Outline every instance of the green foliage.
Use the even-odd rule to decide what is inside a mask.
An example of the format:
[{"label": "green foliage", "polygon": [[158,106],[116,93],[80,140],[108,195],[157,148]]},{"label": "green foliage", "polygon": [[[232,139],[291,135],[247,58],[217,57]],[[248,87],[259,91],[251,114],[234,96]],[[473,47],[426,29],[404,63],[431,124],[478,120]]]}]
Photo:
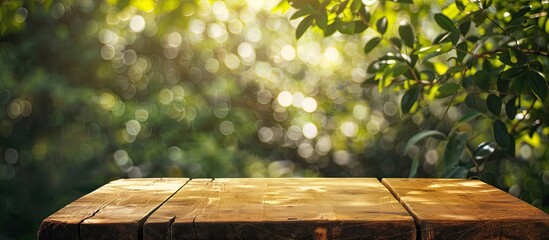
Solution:
[{"label": "green foliage", "polygon": [[[423,131],[410,138],[405,146],[405,152],[412,152],[410,177],[421,175],[417,170],[421,167],[419,153],[424,151],[426,164],[436,162],[438,176],[453,177],[477,177],[501,187],[523,186],[519,180],[506,180],[505,184],[496,183],[495,179],[511,178],[548,183],[546,165],[547,137],[549,118],[548,82],[549,68],[549,20],[547,16],[549,5],[538,1],[469,1],[455,0],[450,4],[439,1],[394,1],[362,1],[362,5],[349,8],[344,1],[323,1],[324,6],[316,9],[314,14],[326,14],[337,26],[360,21],[370,28],[358,34],[364,37],[364,52],[371,60],[366,70],[368,84],[375,84],[380,92],[397,92],[400,96],[400,108],[403,120],[413,117],[422,116],[431,120],[420,127]],[[525,199],[540,197],[541,190],[529,188],[519,195]],[[448,136],[446,146],[442,148],[437,139],[427,137],[435,135]],[[410,151],[423,138],[428,138],[423,149]],[[437,162],[432,151],[443,153],[443,162]],[[498,170],[497,166],[504,168],[514,166],[512,173]],[[339,6],[338,11],[333,11],[331,6]],[[536,156],[531,155],[528,149],[532,149]],[[431,9],[441,9],[433,14]],[[527,161],[529,166],[525,166],[521,161]],[[529,176],[538,176],[536,181]]]},{"label": "green foliage", "polygon": [[34,238],[39,222],[54,211],[112,179],[127,177],[275,177],[298,176],[435,177],[476,177],[506,190],[512,187],[514,194],[546,211],[549,192],[548,134],[549,106],[547,98],[549,6],[538,1],[485,1],[337,0],[239,1],[155,1],[151,0],[47,1],[6,1],[0,5],[0,190],[0,224],[0,238]]}]

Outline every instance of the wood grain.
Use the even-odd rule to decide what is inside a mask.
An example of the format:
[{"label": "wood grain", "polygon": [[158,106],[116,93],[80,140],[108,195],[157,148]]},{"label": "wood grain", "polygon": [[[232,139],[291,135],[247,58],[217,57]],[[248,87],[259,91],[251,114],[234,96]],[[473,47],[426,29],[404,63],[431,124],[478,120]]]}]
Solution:
[{"label": "wood grain", "polygon": [[315,178],[293,179],[193,179],[148,218],[144,226],[144,239],[312,239],[363,238],[415,239],[416,231],[413,219],[384,186],[376,179]]},{"label": "wood grain", "polygon": [[122,179],[111,182],[71,203],[50,216],[43,221],[38,232],[38,239],[140,239],[142,234],[142,224],[148,215],[157,208],[186,183],[189,179],[177,178],[144,178],[140,179]]},{"label": "wood grain", "polygon": [[381,181],[413,215],[420,229],[420,239],[549,239],[549,215],[517,198],[487,184],[477,180],[451,179],[385,179]]}]

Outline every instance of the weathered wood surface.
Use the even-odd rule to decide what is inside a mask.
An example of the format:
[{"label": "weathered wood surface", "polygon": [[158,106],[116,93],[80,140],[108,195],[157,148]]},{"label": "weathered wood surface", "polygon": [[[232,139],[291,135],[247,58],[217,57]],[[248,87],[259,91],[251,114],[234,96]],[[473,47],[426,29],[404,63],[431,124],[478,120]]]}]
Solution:
[{"label": "weathered wood surface", "polygon": [[393,239],[416,239],[416,229],[412,218],[385,187],[376,179],[349,179],[341,178],[293,179],[193,179],[148,218],[144,226],[144,239],[336,239],[372,239],[376,238]]},{"label": "weathered wood surface", "polygon": [[150,214],[186,183],[189,179],[177,178],[150,178],[146,179],[124,179],[111,182],[71,203],[42,221],[38,234],[38,239],[142,239],[142,225],[146,217]]},{"label": "weathered wood surface", "polygon": [[419,235],[421,239],[537,239],[549,239],[549,215],[534,207],[504,192],[478,180],[448,179],[383,179],[382,181],[395,195],[399,200],[409,211],[415,219],[420,229]]}]

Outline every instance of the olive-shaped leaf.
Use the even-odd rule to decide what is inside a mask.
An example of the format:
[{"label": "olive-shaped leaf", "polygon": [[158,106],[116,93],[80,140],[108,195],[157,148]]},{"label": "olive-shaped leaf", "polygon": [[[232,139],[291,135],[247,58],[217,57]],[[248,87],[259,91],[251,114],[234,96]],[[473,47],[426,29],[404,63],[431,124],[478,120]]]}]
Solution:
[{"label": "olive-shaped leaf", "polygon": [[502,72],[501,75],[502,78],[511,79],[518,77],[526,73],[527,72],[527,68],[525,67],[512,67]]},{"label": "olive-shaped leaf", "polygon": [[305,8],[303,9],[301,9],[294,13],[290,18],[290,20],[293,20],[307,15],[311,14],[311,11],[309,9]]},{"label": "olive-shaped leaf", "polygon": [[389,39],[393,45],[397,47],[400,50],[402,47],[402,42],[399,38],[393,37]]},{"label": "olive-shaped leaf", "polygon": [[356,27],[355,22],[341,22],[337,25],[338,27],[338,31],[344,34],[346,34],[351,35],[355,33],[355,29]]},{"label": "olive-shaped leaf", "polygon": [[473,75],[475,85],[477,85],[480,89],[487,90],[490,88],[490,84],[491,80],[490,81],[490,76],[489,72],[484,70],[480,70],[475,73],[474,76]]},{"label": "olive-shaped leaf", "polygon": [[467,133],[463,132],[456,132],[450,136],[446,145],[444,153],[444,161],[445,173],[448,173],[452,168],[458,164],[462,153],[465,149],[465,145],[468,139]]},{"label": "olive-shaped leaf", "polygon": [[476,99],[475,94],[471,93],[469,93],[466,97],[464,101],[465,105],[471,108],[475,108],[477,107],[477,103]]},{"label": "olive-shaped leaf", "polygon": [[324,36],[327,37],[333,35],[337,29],[337,26],[335,22],[334,23],[327,25],[327,27],[324,32]]},{"label": "olive-shaped leaf", "polygon": [[502,77],[502,75],[501,74],[497,81],[497,88],[500,93],[503,93],[508,91],[509,89],[510,80]]},{"label": "olive-shaped leaf", "polygon": [[463,12],[465,9],[465,3],[464,5],[463,0],[456,0],[455,2],[456,6],[459,10]]},{"label": "olive-shaped leaf", "polygon": [[489,110],[492,113],[496,116],[498,116],[501,114],[501,110],[502,102],[500,98],[494,94],[489,94],[486,100],[486,103]]},{"label": "olive-shaped leaf", "polygon": [[394,64],[390,71],[390,76],[395,77],[405,74],[409,69],[408,65],[407,64],[402,62],[397,62],[399,63]]},{"label": "olive-shaped leaf", "polygon": [[379,33],[383,35],[386,31],[387,30],[388,22],[387,18],[385,16],[377,20],[376,24],[377,30]]},{"label": "olive-shaped leaf", "polygon": [[418,156],[415,156],[412,160],[410,168],[409,176],[407,177],[411,178],[415,177],[417,173],[417,170],[419,166],[419,160]]},{"label": "olive-shaped leaf", "polygon": [[319,28],[321,28],[325,33],[328,26],[327,21],[327,12],[325,11],[320,11],[320,13],[316,15],[316,17],[315,21]]},{"label": "olive-shaped leaf", "polygon": [[542,122],[541,121],[538,121],[534,122],[529,131],[529,136],[532,137],[533,137],[533,135],[542,124]]},{"label": "olive-shaped leaf", "polygon": [[498,59],[503,63],[507,65],[514,66],[522,66],[528,63],[529,59],[527,55],[526,55],[520,51],[513,48],[511,48],[507,51],[503,51],[502,53],[498,54]]},{"label": "olive-shaped leaf", "polygon": [[461,34],[459,29],[455,28],[450,31],[450,40],[454,46],[458,43],[460,38],[460,34]]},{"label": "olive-shaped leaf", "polygon": [[379,37],[374,37],[366,43],[364,49],[364,53],[367,54],[373,50],[379,43],[381,40],[381,38]]},{"label": "olive-shaped leaf", "polygon": [[450,31],[454,28],[454,24],[450,18],[449,18],[445,15],[441,13],[438,13],[434,15],[435,20],[440,27],[447,31]]},{"label": "olive-shaped leaf", "polygon": [[433,130],[426,130],[428,131],[423,131],[416,134],[409,139],[406,143],[404,148],[404,152],[407,153],[413,145],[414,145],[419,141],[425,138],[433,136],[439,136],[443,138],[446,138],[446,135],[443,133],[439,131]]},{"label": "olive-shaped leaf", "polygon": [[460,43],[456,46],[456,53],[458,62],[462,63],[465,57],[468,52],[468,46],[467,41],[464,41]]},{"label": "olive-shaped leaf", "polygon": [[296,29],[296,38],[299,39],[312,24],[314,19],[315,18],[311,15],[310,15],[306,17],[301,21]]},{"label": "olive-shaped leaf", "polygon": [[494,153],[496,146],[496,144],[492,142],[483,142],[477,146],[473,152],[474,159],[477,160],[481,160],[486,159],[493,153]]},{"label": "olive-shaped leaf", "polygon": [[471,25],[471,21],[466,21],[462,23],[461,23],[458,28],[459,28],[462,35],[466,35],[467,34],[469,30]]},{"label": "olive-shaped leaf", "polygon": [[[360,0],[353,0],[351,4],[351,10],[354,12],[358,12],[363,5],[362,6],[362,1]],[[328,1],[326,2],[330,2],[332,1]]]},{"label": "olive-shaped leaf", "polygon": [[527,77],[532,91],[538,99],[544,102],[548,94],[548,88],[546,80],[544,79],[542,75],[535,71],[528,71]]},{"label": "olive-shaped leaf", "polygon": [[412,48],[415,40],[414,34],[412,28],[409,24],[406,23],[399,26],[399,34],[404,44],[409,47]]},{"label": "olive-shaped leaf", "polygon": [[511,145],[511,138],[512,138],[508,132],[506,127],[504,123],[500,120],[496,119],[493,124],[493,132],[494,138],[499,146],[503,147],[504,148],[509,148]]},{"label": "olive-shaped leaf", "polygon": [[515,119],[516,114],[518,109],[517,104],[517,97],[514,97],[506,103],[505,108],[506,113],[507,117],[511,120]]},{"label": "olive-shaped leaf", "polygon": [[410,88],[403,96],[401,102],[401,108],[403,113],[408,113],[416,102],[419,96],[420,90],[420,86],[416,85],[415,85],[411,87]]},{"label": "olive-shaped leaf", "polygon": [[354,29],[354,34],[363,32],[364,31],[368,28],[368,26],[365,22],[361,21],[354,21],[355,26]]},{"label": "olive-shaped leaf", "polygon": [[442,84],[438,89],[438,92],[443,95],[446,96],[453,94],[458,91],[460,87],[459,84],[452,82]]}]

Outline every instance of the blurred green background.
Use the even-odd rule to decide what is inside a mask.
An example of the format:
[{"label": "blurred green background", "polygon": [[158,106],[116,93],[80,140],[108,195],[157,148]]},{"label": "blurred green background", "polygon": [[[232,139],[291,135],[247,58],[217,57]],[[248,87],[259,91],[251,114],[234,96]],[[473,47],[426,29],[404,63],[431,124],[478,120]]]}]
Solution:
[{"label": "blurred green background", "polygon": [[[277,1],[199,1],[107,0],[11,1],[0,1],[0,239],[34,239],[42,219],[79,197],[114,179],[138,177],[351,177],[408,177],[413,156],[420,153],[418,177],[440,177],[438,166],[446,141],[432,138],[406,153],[403,146],[418,131],[436,128],[449,130],[454,122],[467,112],[467,108],[451,107],[446,117],[442,118],[445,102],[434,99],[424,110],[402,115],[399,104],[403,94],[391,90],[392,86],[380,92],[378,84],[368,84],[366,68],[373,58],[362,53],[368,33],[353,35],[336,34],[325,39],[319,31],[309,31],[297,41],[294,29],[300,21],[290,20],[291,12],[276,11]],[[549,129],[542,129],[542,134],[521,141],[517,146],[517,157],[488,162],[480,178],[544,210],[549,211],[549,166],[546,135]],[[423,4],[404,7],[393,5],[391,11],[375,13],[398,18],[419,18],[429,14],[441,1],[419,1]],[[481,118],[460,125],[460,131],[479,133],[473,145],[491,137],[491,121]]]}]

